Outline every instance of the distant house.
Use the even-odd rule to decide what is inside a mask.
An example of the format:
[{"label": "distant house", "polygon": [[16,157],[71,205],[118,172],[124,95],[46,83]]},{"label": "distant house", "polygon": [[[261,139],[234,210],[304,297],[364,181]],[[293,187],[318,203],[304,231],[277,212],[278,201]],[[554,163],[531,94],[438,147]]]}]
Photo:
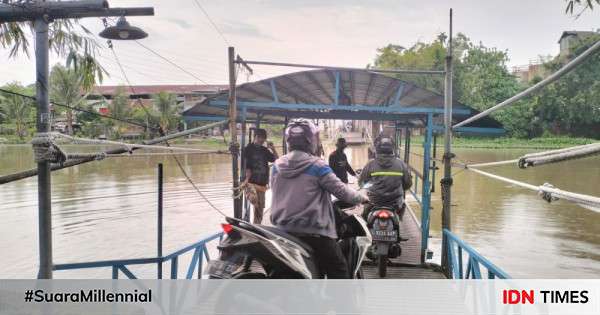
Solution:
[{"label": "distant house", "polygon": [[[152,96],[161,92],[171,93],[177,95],[178,101],[183,103],[184,110],[210,96],[227,89],[228,85],[138,85],[136,86],[96,86],[88,98],[96,100],[103,98],[111,100],[114,94],[116,94],[118,88],[122,88],[132,101],[132,106],[138,103],[139,98],[143,105],[152,105]],[[101,111],[105,109],[98,108],[97,110]]]},{"label": "distant house", "polygon": [[600,32],[586,31],[564,31],[560,37],[558,42],[560,46],[560,56],[567,56],[577,44],[586,39],[592,36],[596,35],[600,35]]},{"label": "distant house", "polygon": [[[153,101],[153,95],[163,92],[171,93],[176,95],[178,102],[183,104],[183,111],[208,97],[218,93],[228,88],[228,85],[146,85],[126,86],[120,85],[118,86],[96,86],[92,92],[88,97],[88,102],[94,104],[94,109],[100,113],[106,115],[111,115],[106,102],[97,102],[100,100],[107,100],[109,104],[119,88],[124,90],[124,93],[128,95],[130,100],[129,104],[132,108],[140,105],[149,108],[154,106]],[[127,126],[128,130],[124,137],[134,138],[140,136],[144,129],[133,126]]]},{"label": "distant house", "polygon": [[[536,77],[544,78],[550,74],[543,64],[554,58],[539,58],[534,60],[530,60],[528,65],[513,66],[511,73],[521,82],[529,82]],[[582,41],[594,35],[600,36],[600,29],[598,32],[588,31],[564,31],[561,35],[558,41],[560,48],[558,58],[568,58],[572,52],[573,48],[577,46]]]}]

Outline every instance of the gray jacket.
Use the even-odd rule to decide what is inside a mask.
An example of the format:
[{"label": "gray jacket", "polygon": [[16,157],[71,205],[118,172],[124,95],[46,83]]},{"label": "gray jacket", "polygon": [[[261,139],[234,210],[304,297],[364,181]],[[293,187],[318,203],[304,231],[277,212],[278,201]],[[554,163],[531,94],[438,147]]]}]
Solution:
[{"label": "gray jacket", "polygon": [[331,195],[347,203],[358,204],[364,199],[357,191],[351,189],[339,179],[322,159],[301,151],[291,151],[290,153],[277,159],[273,165],[271,172],[271,187],[272,191],[271,220],[275,226],[292,233],[315,234],[337,239]]}]

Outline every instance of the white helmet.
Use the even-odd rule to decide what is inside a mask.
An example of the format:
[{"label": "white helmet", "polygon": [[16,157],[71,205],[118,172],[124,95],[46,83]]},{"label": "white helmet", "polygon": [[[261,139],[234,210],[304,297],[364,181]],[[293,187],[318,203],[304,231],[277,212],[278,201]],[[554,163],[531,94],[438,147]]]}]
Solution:
[{"label": "white helmet", "polygon": [[285,136],[290,150],[300,150],[315,155],[317,154],[319,138],[319,129],[309,120],[300,118],[290,121],[285,131]]}]

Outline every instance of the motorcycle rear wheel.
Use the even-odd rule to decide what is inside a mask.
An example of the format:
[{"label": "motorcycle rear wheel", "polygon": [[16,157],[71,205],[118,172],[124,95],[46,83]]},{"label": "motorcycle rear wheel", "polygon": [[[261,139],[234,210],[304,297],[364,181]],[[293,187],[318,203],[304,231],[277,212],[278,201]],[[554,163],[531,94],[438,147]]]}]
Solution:
[{"label": "motorcycle rear wheel", "polygon": [[379,255],[377,256],[378,270],[378,274],[380,278],[385,278],[387,274],[387,264],[388,258],[387,254],[383,254],[385,255]]}]

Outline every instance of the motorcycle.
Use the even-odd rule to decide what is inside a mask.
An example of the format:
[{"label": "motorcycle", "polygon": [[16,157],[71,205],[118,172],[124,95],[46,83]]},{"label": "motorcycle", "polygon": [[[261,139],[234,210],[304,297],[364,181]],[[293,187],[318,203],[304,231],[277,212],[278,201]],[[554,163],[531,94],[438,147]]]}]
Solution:
[{"label": "motorcycle", "polygon": [[[367,218],[367,225],[371,233],[373,241],[372,245],[366,256],[377,263],[379,277],[385,278],[387,274],[387,266],[389,258],[398,258],[401,254],[400,242],[403,240],[400,237],[400,218],[396,209],[388,206],[384,206],[372,205]],[[367,189],[370,187],[368,183],[362,188]]]},{"label": "motorcycle", "polygon": [[[311,248],[298,238],[275,227],[251,224],[242,220],[227,217],[226,222],[222,227],[226,235],[218,246],[220,254],[218,259],[212,260],[208,264],[206,272],[211,279],[317,279],[322,277]],[[372,242],[371,234],[363,218],[357,214],[350,215],[343,212],[341,210],[352,206],[336,200],[333,207],[336,212],[336,227],[338,231],[338,242],[349,266],[350,278],[362,279],[361,265]]]}]

